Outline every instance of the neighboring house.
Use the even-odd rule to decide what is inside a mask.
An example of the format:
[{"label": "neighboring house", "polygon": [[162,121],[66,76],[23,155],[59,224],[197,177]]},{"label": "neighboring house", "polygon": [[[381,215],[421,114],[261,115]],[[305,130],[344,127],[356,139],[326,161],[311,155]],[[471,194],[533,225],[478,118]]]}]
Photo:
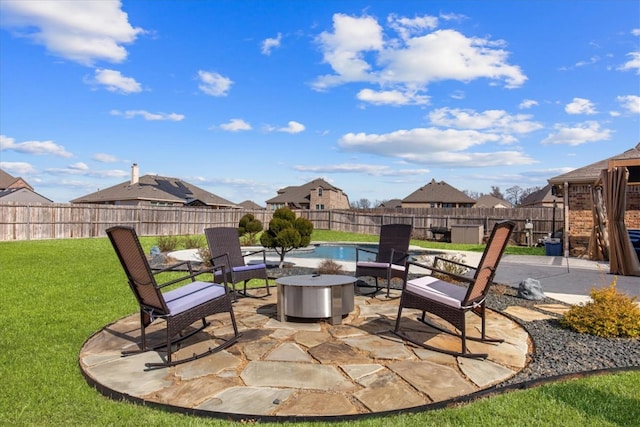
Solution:
[{"label": "neighboring house", "polygon": [[253,210],[261,210],[265,209],[265,208],[250,200],[246,200],[238,204],[241,208]]},{"label": "neighboring house", "polygon": [[25,180],[19,177],[15,177],[11,175],[0,169],[0,189],[4,190],[9,189],[26,188],[32,191],[34,190]]},{"label": "neighboring house", "polygon": [[145,175],[139,178],[139,171],[136,163],[132,167],[131,180],[72,200],[71,203],[125,205],[174,206],[204,207],[212,209],[222,209],[239,208],[234,203],[200,188],[194,185],[176,178],[153,175]]},{"label": "neighboring house", "polygon": [[483,195],[477,200],[473,206],[475,208],[510,208],[513,206],[508,202],[506,201],[491,195]]},{"label": "neighboring house", "polygon": [[394,209],[398,209],[402,208],[402,200],[400,199],[392,199],[382,203],[378,206],[379,208]]},{"label": "neighboring house", "polygon": [[350,209],[348,197],[342,190],[326,182],[325,180],[319,178],[300,186],[291,186],[280,189],[277,196],[266,201],[267,209],[274,210],[283,207],[288,207],[292,209],[324,210],[335,209]]},{"label": "neighboring house", "polygon": [[420,188],[402,200],[402,208],[450,208],[471,207],[475,204],[475,200],[468,196],[466,194],[443,181],[437,182],[433,178],[430,183]]},{"label": "neighboring house", "polygon": [[53,201],[39,194],[22,178],[13,176],[0,169],[0,202],[17,202],[28,203],[49,204],[53,203]]},{"label": "neighboring house", "polygon": [[548,183],[548,185],[537,191],[530,194],[522,199],[518,207],[554,207],[554,201],[556,204],[556,208],[562,208],[563,204],[562,198],[557,196],[553,194],[554,192],[552,185]]},{"label": "neighboring house", "polygon": [[568,230],[568,239],[565,243],[565,250],[571,250],[575,255],[587,254],[589,242],[594,224],[592,211],[593,203],[592,189],[598,180],[602,170],[608,169],[609,165],[624,165],[630,168],[630,177],[626,195],[626,201],[625,224],[627,228],[640,229],[640,142],[635,147],[615,156],[594,163],[561,175],[548,179],[549,184],[556,187],[556,192],[566,205],[565,212],[565,230]]}]

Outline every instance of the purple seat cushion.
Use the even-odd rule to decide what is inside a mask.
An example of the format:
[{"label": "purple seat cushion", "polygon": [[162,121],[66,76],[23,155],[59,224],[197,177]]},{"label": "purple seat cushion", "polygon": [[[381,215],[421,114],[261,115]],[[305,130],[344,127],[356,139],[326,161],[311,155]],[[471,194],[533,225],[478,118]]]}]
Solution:
[{"label": "purple seat cushion", "polygon": [[437,279],[431,276],[426,276],[407,281],[406,286],[407,291],[421,296],[425,298],[433,300],[455,308],[461,308],[461,303],[466,295],[467,289],[463,287],[451,284]]},{"label": "purple seat cushion", "polygon": [[176,315],[197,306],[201,304],[222,296],[225,294],[225,287],[212,283],[195,281],[174,290],[169,291],[163,294],[171,315]]}]

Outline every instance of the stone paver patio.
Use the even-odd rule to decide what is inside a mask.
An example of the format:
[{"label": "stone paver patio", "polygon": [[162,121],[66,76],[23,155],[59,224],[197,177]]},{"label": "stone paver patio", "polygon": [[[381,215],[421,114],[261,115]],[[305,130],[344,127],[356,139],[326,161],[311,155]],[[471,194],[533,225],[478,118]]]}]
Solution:
[{"label": "stone paver patio", "polygon": [[[487,326],[488,336],[505,338],[502,344],[486,344],[468,341],[470,351],[489,353],[487,360],[459,358],[409,345],[391,333],[397,313],[398,300],[384,297],[355,296],[355,310],[344,319],[341,325],[331,325],[325,321],[280,322],[276,320],[276,296],[272,295],[261,299],[242,298],[233,306],[242,335],[237,343],[225,350],[198,360],[169,368],[145,371],[145,362],[161,360],[163,353],[150,352],[126,357],[120,355],[121,350],[136,348],[139,335],[138,313],[107,326],[89,338],[80,351],[79,363],[85,377],[102,392],[110,396],[181,408],[188,412],[225,418],[242,419],[349,417],[375,413],[425,409],[425,405],[471,394],[506,380],[526,366],[531,349],[530,339],[526,331],[511,319],[493,311],[488,311]],[[210,318],[211,326],[189,339],[177,353],[177,357],[184,357],[216,345],[216,337],[229,337],[232,331],[228,315],[217,315]],[[459,350],[459,340],[430,328],[416,320],[418,312],[404,309],[403,314],[403,330],[424,342]],[[479,323],[476,316],[469,314],[469,334],[477,335]],[[532,315],[519,309],[512,312],[513,317]],[[154,334],[152,324],[150,336],[159,339],[161,334]]]}]

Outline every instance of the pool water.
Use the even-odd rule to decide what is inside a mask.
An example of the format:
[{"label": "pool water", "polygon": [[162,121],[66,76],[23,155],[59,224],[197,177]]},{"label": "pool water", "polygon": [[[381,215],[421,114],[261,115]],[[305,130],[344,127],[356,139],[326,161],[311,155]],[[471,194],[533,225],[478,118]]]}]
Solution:
[{"label": "pool water", "polygon": [[[289,253],[285,256],[292,258],[313,258],[330,259],[340,261],[356,262],[356,249],[357,247],[375,251],[379,248],[377,244],[369,244],[351,245],[347,244],[339,245],[334,245],[322,244],[314,247],[313,250],[295,250]],[[359,256],[359,261],[375,261],[375,254],[371,254],[366,252],[360,251]],[[429,253],[429,251],[426,250],[422,251],[410,251],[411,254],[424,253]]]}]

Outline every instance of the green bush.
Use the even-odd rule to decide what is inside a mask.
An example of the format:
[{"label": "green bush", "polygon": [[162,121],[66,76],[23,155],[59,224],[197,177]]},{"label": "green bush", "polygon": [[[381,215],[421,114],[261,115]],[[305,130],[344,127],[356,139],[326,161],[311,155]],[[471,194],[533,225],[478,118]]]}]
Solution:
[{"label": "green bush", "polygon": [[637,297],[630,297],[616,291],[616,277],[611,284],[607,287],[599,289],[593,288],[590,293],[592,301],[574,306],[559,320],[563,326],[581,333],[586,333],[597,336],[610,338],[619,337],[634,338],[640,336],[640,308],[636,304]]},{"label": "green bush", "polygon": [[257,242],[257,236],[263,229],[263,225],[259,220],[255,219],[254,215],[250,214],[246,214],[240,219],[238,229],[239,236],[241,237],[241,244],[246,245],[255,245]]},{"label": "green bush", "polygon": [[157,245],[161,252],[169,252],[174,251],[178,248],[179,241],[178,237],[173,235],[163,235],[157,237]]},{"label": "green bush", "polygon": [[188,235],[183,237],[182,242],[185,249],[196,249],[201,248],[204,244],[204,236],[200,235]]},{"label": "green bush", "polygon": [[280,268],[284,263],[285,254],[296,248],[307,246],[311,240],[311,235],[313,231],[313,224],[308,220],[302,217],[296,218],[295,213],[288,208],[280,208],[275,211],[272,219],[269,223],[269,228],[260,236],[260,243],[266,248],[273,248],[280,257]]}]

